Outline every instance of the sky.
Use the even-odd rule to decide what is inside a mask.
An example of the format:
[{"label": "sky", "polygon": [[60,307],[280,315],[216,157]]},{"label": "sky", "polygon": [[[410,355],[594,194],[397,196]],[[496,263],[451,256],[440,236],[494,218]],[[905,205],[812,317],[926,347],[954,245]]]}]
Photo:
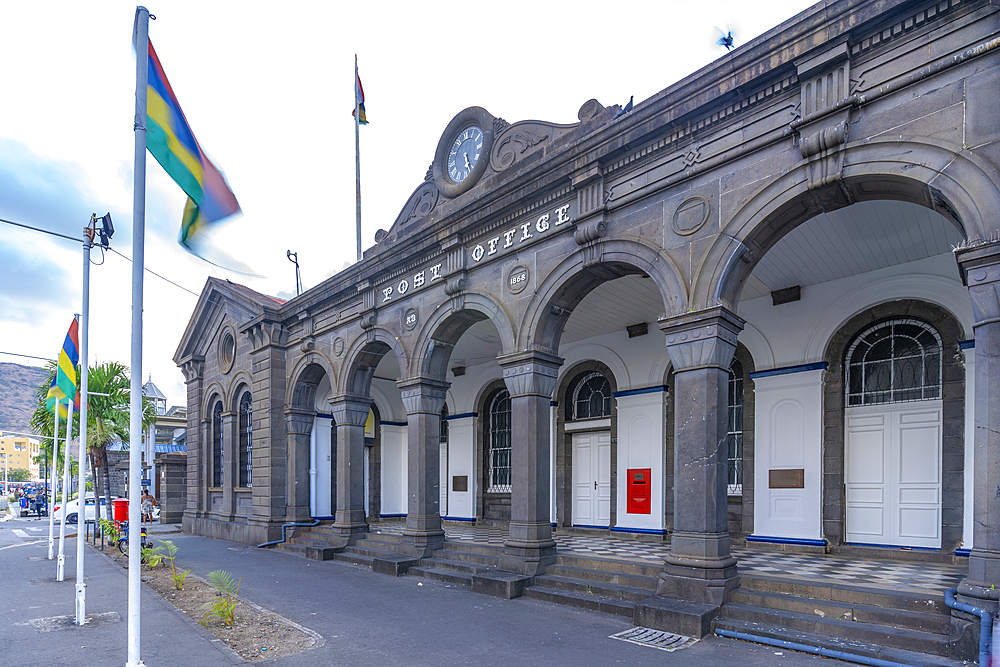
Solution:
[{"label": "sky", "polygon": [[[306,290],[356,262],[355,137],[352,115],[355,53],[365,91],[368,125],[360,127],[362,248],[372,247],[377,229],[389,229],[411,192],[421,184],[445,125],[465,107],[480,106],[511,123],[528,119],[575,124],[580,106],[593,97],[606,106],[644,100],[727,53],[715,43],[721,29],[734,31],[737,48],[809,7],[811,1],[679,1],[477,3],[435,2],[229,2],[173,0],[151,6],[150,38],[198,141],[227,177],[244,213],[214,232],[211,246],[253,275],[220,269],[188,253],[176,242],[186,197],[147,152],[142,375],[160,387],[171,405],[185,405],[184,378],[172,359],[208,276],[228,279],[280,299],[295,296],[295,269],[285,251],[296,252]],[[2,2],[0,10],[0,218],[78,238],[93,213],[111,213],[116,231],[109,252],[92,252],[89,342],[89,364],[116,361],[130,365],[132,221],[134,160],[135,64],[131,41],[136,5],[112,0],[92,2]],[[0,361],[39,366],[58,353],[73,315],[82,311],[82,244],[0,222]]]}]

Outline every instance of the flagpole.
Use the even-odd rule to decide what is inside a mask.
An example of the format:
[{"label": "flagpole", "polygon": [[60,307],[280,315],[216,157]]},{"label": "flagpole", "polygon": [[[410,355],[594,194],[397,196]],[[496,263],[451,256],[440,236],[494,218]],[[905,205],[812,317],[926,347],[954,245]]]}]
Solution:
[{"label": "flagpole", "polygon": [[[53,560],[54,556],[54,518],[51,508],[55,506],[55,494],[56,490],[55,477],[55,471],[57,468],[58,439],[59,423],[59,411],[61,400],[56,398],[54,406],[54,426],[52,446],[52,465],[48,474],[51,485],[51,500],[48,513],[49,519],[48,554],[48,560]],[[56,371],[58,377],[58,365]]]},{"label": "flagpole", "polygon": [[[90,263],[90,252],[93,241],[92,230],[85,227],[83,237],[83,260],[82,311],[80,331],[81,393],[81,402],[79,435],[80,439],[78,461],[78,498],[85,498],[86,453],[88,408],[88,339],[89,317]],[[75,623],[80,626],[84,625],[86,614],[86,584],[84,580],[84,529],[86,522],[85,508],[78,511],[76,570],[76,612]],[[95,487],[95,532],[100,508],[99,493]]]},{"label": "flagpole", "polygon": [[[69,464],[71,445],[72,422],[74,409],[74,402],[71,397],[68,401],[68,413],[66,435],[66,441],[64,449],[64,467],[62,479],[63,490],[61,508],[62,515],[59,534],[59,541],[57,565],[57,581],[65,581],[65,561],[64,548],[69,482]],[[78,518],[84,514],[84,503],[79,501]],[[85,500],[83,497],[78,500]]]},{"label": "flagpole", "polygon": [[354,115],[355,127],[356,167],[356,236],[357,258],[358,263],[362,260],[361,237],[361,196],[360,173],[360,148],[359,135],[360,113],[359,107],[360,105],[357,92],[358,80],[358,73],[357,56],[355,53],[355,78],[353,84],[355,92],[355,111]]},{"label": "flagpole", "polygon": [[134,132],[134,182],[132,264],[132,317],[130,399],[130,428],[128,493],[129,497],[128,518],[130,527],[128,541],[128,656],[126,667],[140,667],[144,665],[140,657],[140,570],[141,526],[138,490],[141,486],[141,451],[139,445],[142,439],[142,319],[143,297],[146,141],[148,64],[148,34],[149,10],[140,5],[136,10],[134,34],[136,57],[136,102]]}]

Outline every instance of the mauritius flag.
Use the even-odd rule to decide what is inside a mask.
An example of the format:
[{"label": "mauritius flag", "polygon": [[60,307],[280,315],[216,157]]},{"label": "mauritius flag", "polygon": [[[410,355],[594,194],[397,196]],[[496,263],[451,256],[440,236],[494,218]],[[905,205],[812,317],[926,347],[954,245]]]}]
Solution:
[{"label": "mauritius flag", "polygon": [[223,174],[206,156],[193,134],[150,41],[148,45],[147,121],[147,148],[168,174],[188,196],[183,217],[179,243],[192,252],[199,232],[207,226],[241,212],[239,205]]},{"label": "mauritius flag", "polygon": [[78,401],[76,365],[79,361],[78,320],[74,317],[58,357],[56,372],[47,394],[46,401],[47,410],[54,413],[56,401],[65,402],[68,397],[73,397],[74,401]]}]

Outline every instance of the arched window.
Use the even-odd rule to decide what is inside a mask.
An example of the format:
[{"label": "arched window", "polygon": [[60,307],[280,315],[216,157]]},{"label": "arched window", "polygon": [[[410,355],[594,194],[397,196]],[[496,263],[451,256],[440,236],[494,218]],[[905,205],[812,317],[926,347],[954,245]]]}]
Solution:
[{"label": "arched window", "polygon": [[487,491],[494,493],[509,493],[511,489],[511,402],[509,392],[502,387],[493,392],[487,399],[486,441],[487,447],[486,455]]},{"label": "arched window", "polygon": [[941,397],[942,342],[939,334],[929,325],[914,319],[896,319],[873,325],[858,336],[847,352],[847,374],[846,389],[848,406],[868,405],[912,401]]},{"label": "arched window", "polygon": [[611,417],[612,393],[610,384],[603,374],[596,372],[591,372],[579,376],[574,382],[571,396],[572,414],[569,419],[576,420]]},{"label": "arched window", "polygon": [[222,401],[217,401],[213,410],[212,425],[212,444],[213,466],[213,487],[223,487],[223,425],[222,414],[223,410]]},{"label": "arched window", "polygon": [[239,413],[239,487],[252,487],[252,402],[250,392],[244,392],[240,400]]},{"label": "arched window", "polygon": [[741,495],[743,478],[743,368],[739,361],[734,360],[729,370],[728,391],[727,461],[728,467],[727,491],[729,495]]}]

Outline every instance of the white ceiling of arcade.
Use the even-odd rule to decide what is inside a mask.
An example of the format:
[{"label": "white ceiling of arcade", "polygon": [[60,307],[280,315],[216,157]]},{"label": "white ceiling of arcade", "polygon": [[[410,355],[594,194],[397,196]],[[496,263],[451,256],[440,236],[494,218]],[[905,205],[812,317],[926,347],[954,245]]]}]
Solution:
[{"label": "white ceiling of arcade", "polygon": [[[925,258],[947,252],[962,238],[950,221],[934,211],[911,203],[892,201],[874,201],[860,203],[812,218],[782,238],[758,263],[744,288],[741,301],[768,296],[770,292],[798,285],[804,287]],[[663,315],[662,299],[652,280],[633,275],[602,284],[588,295],[575,309],[566,326],[560,343],[565,345],[624,329],[629,325],[646,322],[654,333],[657,319]],[[474,324],[461,338],[453,352],[451,366],[474,366],[492,360],[500,351],[498,331],[488,319]],[[377,376],[396,379],[399,364],[384,359],[378,369]]]}]

